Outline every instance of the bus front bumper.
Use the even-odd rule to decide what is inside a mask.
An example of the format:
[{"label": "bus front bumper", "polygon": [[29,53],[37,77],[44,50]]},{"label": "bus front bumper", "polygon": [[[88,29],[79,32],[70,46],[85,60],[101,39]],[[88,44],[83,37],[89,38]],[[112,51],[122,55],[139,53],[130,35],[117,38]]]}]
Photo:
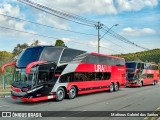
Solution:
[{"label": "bus front bumper", "polygon": [[54,95],[45,96],[32,98],[20,97],[11,95],[12,99],[16,99],[14,100],[19,99],[22,101],[29,102],[35,102],[47,100],[51,99],[55,99],[57,97]]},{"label": "bus front bumper", "polygon": [[127,87],[138,87],[139,85],[137,81],[128,81],[126,84]]}]

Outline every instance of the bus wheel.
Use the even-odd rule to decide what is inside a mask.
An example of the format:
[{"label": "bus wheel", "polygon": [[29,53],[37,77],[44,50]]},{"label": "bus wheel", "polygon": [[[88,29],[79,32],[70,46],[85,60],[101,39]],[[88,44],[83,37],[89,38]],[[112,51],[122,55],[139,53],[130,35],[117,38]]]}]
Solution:
[{"label": "bus wheel", "polygon": [[154,80],[152,83],[153,86],[156,85],[156,81]]},{"label": "bus wheel", "polygon": [[114,86],[112,82],[110,85],[110,92],[113,92],[114,90]]},{"label": "bus wheel", "polygon": [[156,86],[157,82],[155,79],[155,84]]},{"label": "bus wheel", "polygon": [[117,82],[114,87],[114,90],[115,92],[119,90],[119,86]]},{"label": "bus wheel", "polygon": [[77,91],[75,87],[73,86],[72,86],[69,91],[68,98],[70,99],[74,99],[76,97],[77,93]]},{"label": "bus wheel", "polygon": [[63,87],[59,87],[56,93],[56,101],[62,101],[64,99],[65,95],[65,91]]}]

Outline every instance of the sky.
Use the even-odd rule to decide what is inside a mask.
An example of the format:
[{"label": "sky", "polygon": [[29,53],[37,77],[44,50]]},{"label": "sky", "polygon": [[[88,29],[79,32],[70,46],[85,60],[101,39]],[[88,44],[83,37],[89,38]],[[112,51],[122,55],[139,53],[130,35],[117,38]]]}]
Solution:
[{"label": "sky", "polygon": [[[95,26],[86,26],[84,25],[75,23],[55,16],[34,8],[30,6],[26,5],[19,1],[15,0],[0,0],[0,51],[7,51],[12,52],[15,46],[19,43],[21,44],[26,43],[30,45],[34,40],[39,40],[41,45],[54,45],[56,40],[59,39],[63,40],[68,47],[71,48],[83,50],[91,52],[97,52],[98,36],[97,38],[98,31],[95,27],[98,21],[105,25],[113,31],[117,33],[125,38],[130,41],[143,47],[150,49],[160,48],[160,32],[159,28],[160,24],[160,0],[30,0],[32,1],[50,8],[76,15],[86,18],[88,20],[92,20],[96,22]],[[100,41],[100,53],[107,54],[112,54],[131,53],[145,50],[129,44],[125,43],[114,37],[105,31],[101,29],[100,34],[101,36],[105,35]],[[47,27],[23,21],[13,18],[14,17],[19,18],[49,26]],[[86,34],[80,34],[76,32],[84,33]],[[113,25],[118,24],[118,27]]]}]

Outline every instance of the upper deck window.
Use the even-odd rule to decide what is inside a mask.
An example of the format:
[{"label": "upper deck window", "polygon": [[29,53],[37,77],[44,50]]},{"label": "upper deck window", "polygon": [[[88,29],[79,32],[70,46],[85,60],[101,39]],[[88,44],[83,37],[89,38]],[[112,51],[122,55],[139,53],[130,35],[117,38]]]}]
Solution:
[{"label": "upper deck window", "polygon": [[125,60],[124,59],[120,59],[108,56],[99,56],[90,54],[84,58],[82,62],[86,63],[95,64],[103,64],[107,65],[120,66],[124,66],[125,64]]},{"label": "upper deck window", "polygon": [[58,63],[59,58],[63,49],[64,48],[47,47],[45,48],[44,49],[42,53],[42,55],[40,59],[41,60],[46,60],[46,61]]},{"label": "upper deck window", "polygon": [[66,63],[71,61],[77,56],[81,54],[85,53],[85,51],[76,50],[72,49],[64,49],[64,50],[61,57],[60,62],[61,63]]}]

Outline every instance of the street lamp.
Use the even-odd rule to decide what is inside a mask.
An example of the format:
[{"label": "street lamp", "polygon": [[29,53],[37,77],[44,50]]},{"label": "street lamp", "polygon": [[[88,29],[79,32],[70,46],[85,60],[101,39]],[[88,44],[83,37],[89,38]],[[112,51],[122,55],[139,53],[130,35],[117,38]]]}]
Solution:
[{"label": "street lamp", "polygon": [[98,52],[99,54],[100,46],[100,40],[111,30],[114,26],[118,26],[120,24],[116,24],[112,26],[101,36],[103,37],[100,37],[99,30],[98,28]]}]

